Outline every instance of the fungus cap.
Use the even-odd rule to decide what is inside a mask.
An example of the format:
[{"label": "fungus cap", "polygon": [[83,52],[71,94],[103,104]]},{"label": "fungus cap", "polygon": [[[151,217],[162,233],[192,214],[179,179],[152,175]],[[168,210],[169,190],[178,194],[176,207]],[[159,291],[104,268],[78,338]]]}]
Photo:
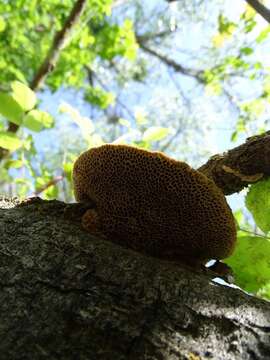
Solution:
[{"label": "fungus cap", "polygon": [[177,261],[187,257],[205,261],[209,259],[221,259],[229,256],[234,248],[236,236],[236,228],[232,213],[221,190],[209,179],[204,175],[183,162],[177,161],[159,152],[152,152],[125,145],[112,145],[109,144],[90,149],[79,156],[74,165],[73,176],[75,197],[78,202],[94,201],[98,218],[98,229],[110,240],[143,253],[165,259]]}]

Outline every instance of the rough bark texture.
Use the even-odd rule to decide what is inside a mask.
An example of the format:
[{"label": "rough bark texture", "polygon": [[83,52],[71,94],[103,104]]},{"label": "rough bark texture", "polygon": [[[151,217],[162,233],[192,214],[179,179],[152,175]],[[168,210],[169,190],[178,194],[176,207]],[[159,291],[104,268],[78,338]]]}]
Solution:
[{"label": "rough bark texture", "polygon": [[254,183],[264,178],[270,176],[270,131],[260,135],[253,136],[247,139],[245,143],[226,152],[224,154],[212,156],[209,161],[198,169],[200,171],[213,180],[223,191],[227,195],[240,191],[249,184]]},{"label": "rough bark texture", "polygon": [[96,359],[153,359],[188,360],[211,359],[269,359],[270,349],[270,303],[249,296],[241,291],[211,282],[206,275],[191,272],[178,266],[146,257],[108,242],[95,238],[81,229],[79,220],[83,210],[80,205],[67,205],[57,201],[34,201],[19,207],[17,201],[2,200],[0,206],[0,359],[28,359]]}]

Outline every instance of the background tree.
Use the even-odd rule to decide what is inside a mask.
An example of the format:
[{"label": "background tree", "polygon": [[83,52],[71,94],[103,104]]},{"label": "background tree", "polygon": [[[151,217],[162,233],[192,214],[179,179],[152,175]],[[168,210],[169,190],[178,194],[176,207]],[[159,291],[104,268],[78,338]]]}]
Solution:
[{"label": "background tree", "polygon": [[[72,164],[79,152],[89,147],[109,141],[123,141],[148,148],[162,150],[197,167],[210,156],[231,146],[230,139],[237,145],[244,141],[245,137],[264,132],[269,125],[269,63],[264,54],[269,45],[270,26],[244,1],[237,3],[233,1],[195,1],[168,2],[160,0],[150,2],[97,0],[93,1],[31,1],[1,2],[0,7],[0,81],[1,85],[0,102],[0,134],[1,158],[0,171],[2,191],[10,195],[16,194],[23,197],[30,194],[40,194],[49,199],[57,197],[66,201],[72,201],[71,178]],[[235,213],[239,226],[239,244],[245,249],[229,261],[236,270],[238,284],[249,290],[269,297],[269,283],[270,271],[266,261],[269,251],[269,240],[267,234],[270,229],[268,214],[270,192],[268,183],[258,171],[257,176],[246,179],[246,184],[264,179],[249,190],[246,202],[255,219],[255,225],[247,211],[240,209]],[[250,261],[252,250],[248,243],[259,249],[260,264]],[[227,172],[238,178],[252,174],[241,173],[238,168],[227,168]],[[249,264],[252,273],[243,271],[243,264]]]}]

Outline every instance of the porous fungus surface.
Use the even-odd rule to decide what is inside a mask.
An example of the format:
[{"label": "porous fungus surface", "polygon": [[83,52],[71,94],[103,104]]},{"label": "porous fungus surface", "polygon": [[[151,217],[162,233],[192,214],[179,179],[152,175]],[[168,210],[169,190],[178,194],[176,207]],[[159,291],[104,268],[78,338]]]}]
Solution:
[{"label": "porous fungus surface", "polygon": [[[152,152],[125,145],[105,145],[89,150],[80,155],[75,164],[73,173],[75,197],[80,203],[91,199],[95,204],[95,210],[98,218],[97,225],[97,231],[103,233],[108,239],[149,255],[176,261],[188,257],[201,260],[213,259],[221,259],[230,255],[233,251],[236,235],[235,223],[231,211],[221,190],[208,178],[185,163],[170,158],[159,152]],[[90,229],[96,219],[92,217]],[[85,217],[84,222],[89,221]]]}]

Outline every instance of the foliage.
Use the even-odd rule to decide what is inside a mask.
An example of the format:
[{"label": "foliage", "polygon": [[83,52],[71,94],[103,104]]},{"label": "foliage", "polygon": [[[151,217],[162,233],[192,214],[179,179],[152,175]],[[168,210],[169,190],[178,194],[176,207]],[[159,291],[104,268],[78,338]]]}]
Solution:
[{"label": "foliage", "polygon": [[[225,261],[226,263],[231,266],[234,272],[236,284],[249,292],[256,293],[260,296],[270,299],[270,269],[269,265],[270,251],[270,238],[262,234],[259,236],[255,234],[252,230],[243,231],[240,224],[243,222],[242,214],[238,212],[236,215],[239,230],[238,232],[236,249],[233,255]],[[270,230],[270,179],[264,179],[255,184],[251,185],[245,199],[246,205],[248,209],[252,214],[256,224],[266,235]]]},{"label": "foliage", "polygon": [[[247,133],[251,128],[254,133],[254,123],[259,123],[258,119],[262,119],[261,126],[259,126],[259,132],[264,132],[268,123],[266,117],[269,110],[270,97],[269,94],[269,65],[260,57],[256,56],[255,50],[257,46],[263,45],[269,40],[270,25],[263,26],[260,31],[257,30],[258,26],[258,17],[255,11],[251,7],[246,6],[239,19],[238,23],[232,21],[221,13],[218,18],[218,32],[213,36],[212,41],[215,48],[222,50],[226,50],[227,54],[216,64],[204,70],[203,77],[208,93],[221,96],[225,95],[238,113],[238,118],[235,129],[232,133],[231,140],[235,142],[242,133]],[[238,77],[238,85],[236,89],[240,86],[246,86],[250,79],[254,84],[254,88],[250,88],[240,92],[238,90],[234,91],[231,80]],[[234,48],[230,47],[233,41],[241,43]],[[245,41],[238,41],[245,34]],[[249,44],[247,38],[251,39]]]},{"label": "foliage", "polygon": [[[11,122],[38,132],[45,128],[53,127],[53,120],[50,114],[40,110],[34,109],[37,102],[35,93],[24,84],[18,81],[13,81],[11,84],[11,90],[9,93],[5,92],[0,92],[0,114],[2,115]],[[0,147],[10,150],[16,150],[23,145],[22,141],[13,133],[7,131],[7,132],[2,131],[0,134]]]},{"label": "foliage", "polygon": [[266,233],[270,231],[270,210],[269,212],[270,206],[270,179],[265,179],[251,186],[248,193],[246,197],[246,205],[248,209],[252,214],[256,223],[261,230]]},{"label": "foliage", "polygon": [[102,58],[107,60],[111,60],[117,56],[122,56],[126,57],[130,60],[134,60],[136,56],[137,46],[133,30],[133,26],[132,22],[128,19],[126,19],[121,27],[115,24],[111,25],[105,21],[98,29],[95,29],[95,35],[98,35],[96,40],[94,44],[94,48],[98,55]]},{"label": "foliage", "polygon": [[270,299],[270,292],[266,292],[266,287],[269,287],[270,283],[270,269],[269,265],[270,249],[270,239],[258,236],[246,236],[243,232],[239,232],[237,239],[237,245],[233,256],[226,260],[226,263],[231,266],[234,272],[236,284],[250,293],[256,293],[264,291],[264,295]]},{"label": "foliage", "polygon": [[103,90],[99,87],[88,87],[85,94],[85,100],[92,104],[94,106],[96,106],[102,109],[104,109],[114,102],[114,95],[111,93],[107,92]]},{"label": "foliage", "polygon": [[[74,2],[70,0],[60,1],[29,1],[25,1],[7,2],[0,3],[0,10],[2,25],[0,35],[0,51],[2,55],[0,65],[0,83],[7,84],[16,79],[21,81],[30,83],[38,69],[41,61],[45,58],[52,43],[53,35],[62,28]],[[61,56],[54,69],[46,79],[47,85],[53,90],[58,89],[60,85],[83,87],[86,73],[84,68],[89,67],[97,56],[102,56],[105,60],[110,60],[116,56],[126,56],[133,59],[136,54],[136,42],[133,35],[131,21],[124,22],[123,27],[104,21],[104,16],[110,13],[111,0],[96,0],[89,3],[79,22],[72,31],[67,42],[61,52]],[[22,57],[22,49],[27,49],[25,50]],[[103,43],[104,50],[100,50]]]}]

